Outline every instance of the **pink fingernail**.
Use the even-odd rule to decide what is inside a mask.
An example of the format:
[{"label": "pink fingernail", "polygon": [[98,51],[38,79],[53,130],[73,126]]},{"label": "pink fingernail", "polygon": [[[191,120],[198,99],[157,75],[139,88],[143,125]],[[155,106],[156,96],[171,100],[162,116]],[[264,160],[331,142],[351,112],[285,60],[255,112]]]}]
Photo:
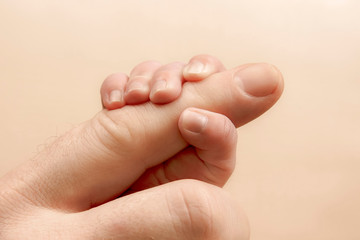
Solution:
[{"label": "pink fingernail", "polygon": [[121,102],[122,100],[122,92],[119,90],[112,90],[110,93],[109,97],[109,101],[110,103],[117,102]]},{"label": "pink fingernail", "polygon": [[234,79],[243,90],[247,93],[252,96],[259,97],[263,97],[273,93],[276,89],[280,81],[280,75],[278,71],[272,65],[268,64],[254,64],[244,68],[240,70],[234,74]]},{"label": "pink fingernail", "polygon": [[185,72],[187,72],[189,74],[199,74],[205,71],[205,66],[202,62],[196,61],[189,63],[185,68]]},{"label": "pink fingernail", "polygon": [[184,128],[189,131],[195,133],[200,133],[203,131],[206,126],[208,121],[208,117],[207,116],[194,111],[189,110],[185,110],[185,111],[182,116],[182,123]]}]

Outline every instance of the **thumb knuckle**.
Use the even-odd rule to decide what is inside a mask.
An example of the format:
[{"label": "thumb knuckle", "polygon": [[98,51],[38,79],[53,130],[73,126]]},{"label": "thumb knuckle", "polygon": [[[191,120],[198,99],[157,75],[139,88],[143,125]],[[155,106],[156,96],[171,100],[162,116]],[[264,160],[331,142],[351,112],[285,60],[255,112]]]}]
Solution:
[{"label": "thumb knuckle", "polygon": [[169,210],[173,220],[175,229],[178,234],[182,236],[186,236],[186,239],[195,239],[199,240],[203,239],[210,240],[224,239],[222,232],[225,227],[223,219],[223,208],[228,205],[226,198],[222,195],[222,190],[216,187],[194,180],[183,180],[177,189],[177,194],[170,193],[168,199],[171,203],[169,206]]}]

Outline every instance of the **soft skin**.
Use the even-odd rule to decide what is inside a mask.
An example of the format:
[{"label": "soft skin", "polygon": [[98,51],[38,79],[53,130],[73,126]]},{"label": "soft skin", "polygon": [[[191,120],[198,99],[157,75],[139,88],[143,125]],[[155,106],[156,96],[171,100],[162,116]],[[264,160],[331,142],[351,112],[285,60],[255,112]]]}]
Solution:
[{"label": "soft skin", "polygon": [[[119,74],[105,80],[101,90],[104,109],[88,120],[57,139],[34,158],[0,179],[0,239],[220,239],[249,239],[249,232],[246,217],[228,193],[220,188],[230,176],[235,164],[236,128],[254,119],[270,108],[280,97],[283,87],[282,74],[270,64],[247,64],[226,71],[219,60],[206,54],[193,57],[189,64],[173,63],[165,65],[155,64],[153,68],[146,69],[148,62],[133,69],[152,76],[147,80],[147,90],[131,96],[135,90],[125,92],[132,75]],[[170,90],[159,94],[155,83],[159,78],[172,81]],[[113,90],[120,90],[123,102],[119,104],[105,96]],[[203,61],[208,67],[199,67],[198,61]],[[119,99],[117,94],[111,99]],[[195,61],[197,66],[191,67]]]}]

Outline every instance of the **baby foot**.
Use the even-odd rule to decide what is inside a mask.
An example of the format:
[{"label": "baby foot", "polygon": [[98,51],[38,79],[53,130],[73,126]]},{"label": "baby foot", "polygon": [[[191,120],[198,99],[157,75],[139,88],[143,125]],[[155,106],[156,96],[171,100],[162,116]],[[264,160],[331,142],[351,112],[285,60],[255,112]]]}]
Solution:
[{"label": "baby foot", "polygon": [[162,104],[169,103],[175,100],[181,95],[183,81],[200,81],[214,73],[225,70],[223,64],[216,58],[209,55],[199,55],[194,57],[186,64],[180,62],[176,62],[164,65],[156,61],[147,61],[139,64],[132,70],[129,76],[125,74],[121,73],[112,74],[105,79],[101,88],[101,97],[104,108],[111,110],[117,109],[127,105],[135,105],[150,101],[157,104]]}]

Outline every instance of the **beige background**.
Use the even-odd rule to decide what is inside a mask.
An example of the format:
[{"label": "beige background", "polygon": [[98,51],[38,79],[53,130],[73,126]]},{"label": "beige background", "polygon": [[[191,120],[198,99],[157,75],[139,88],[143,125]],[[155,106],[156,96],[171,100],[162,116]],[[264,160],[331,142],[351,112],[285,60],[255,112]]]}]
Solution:
[{"label": "beige background", "polygon": [[78,123],[89,118],[100,109],[98,90],[103,78],[110,73],[118,71],[128,72],[134,65],[143,60],[156,59],[165,63],[175,60],[187,61],[191,56],[200,53],[210,53],[220,58],[229,68],[243,63],[264,61],[276,64],[283,72],[286,82],[284,94],[279,103],[262,117],[239,130],[239,159],[237,169],[227,187],[244,207],[250,218],[253,240],[265,239],[270,240],[337,239],[360,240],[360,73],[360,0],[312,0],[304,1],[292,0],[261,1],[180,0],[176,1],[154,0],[143,1],[125,0],[61,0],[0,0],[0,151],[0,175],[33,155],[52,136],[56,136]]}]

